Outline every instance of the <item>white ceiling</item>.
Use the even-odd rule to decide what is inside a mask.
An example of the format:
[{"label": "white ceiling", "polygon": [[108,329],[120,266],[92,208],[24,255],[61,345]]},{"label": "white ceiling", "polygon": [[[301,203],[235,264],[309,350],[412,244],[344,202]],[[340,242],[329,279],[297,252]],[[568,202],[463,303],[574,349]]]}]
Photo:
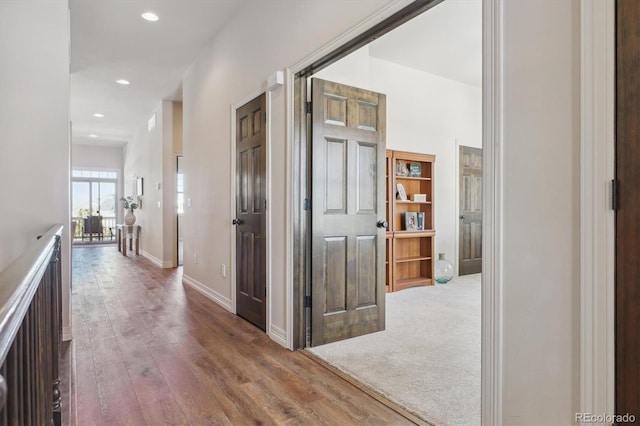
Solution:
[{"label": "white ceiling", "polygon": [[480,87],[482,79],[482,0],[445,0],[445,1],[370,44],[369,53],[374,57],[468,84]]},{"label": "white ceiling", "polygon": [[[106,145],[120,145],[128,141],[137,127],[146,122],[161,99],[181,100],[181,82],[183,74],[207,43],[232,15],[245,4],[244,0],[71,0],[71,117],[73,125],[72,142]],[[161,18],[156,22],[147,22],[139,16],[145,11],[153,11]],[[116,83],[117,78],[131,81],[130,86],[123,86]],[[103,113],[105,118],[95,118],[93,113]],[[98,138],[90,138],[89,134],[95,134]]]},{"label": "white ceiling", "polygon": [[[146,122],[161,99],[181,100],[181,81],[185,71],[215,34],[247,1],[241,0],[70,0],[71,14],[71,117],[73,125],[73,143],[108,145],[121,145],[129,141],[137,127]],[[370,47],[371,56],[477,86],[481,85],[481,0],[447,0],[432,9],[374,42]],[[156,22],[145,22],[140,15],[147,11],[154,11],[161,18]],[[128,87],[116,83],[117,78],[131,81]],[[103,113],[105,118],[95,118],[93,113]]]}]

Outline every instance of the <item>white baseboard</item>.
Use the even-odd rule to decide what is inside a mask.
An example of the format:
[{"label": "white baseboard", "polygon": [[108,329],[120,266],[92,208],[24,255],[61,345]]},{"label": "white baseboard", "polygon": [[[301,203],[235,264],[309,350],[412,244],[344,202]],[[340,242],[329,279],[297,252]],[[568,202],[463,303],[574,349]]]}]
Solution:
[{"label": "white baseboard", "polygon": [[205,296],[214,302],[218,304],[230,312],[234,313],[232,307],[232,301],[228,298],[217,292],[213,290],[201,283],[185,274],[183,274],[182,283],[192,288]]},{"label": "white baseboard", "polygon": [[163,261],[143,250],[140,251],[140,252],[142,256],[146,258],[156,265],[157,266],[161,268],[170,268],[174,267],[174,265],[172,261]]},{"label": "white baseboard", "polygon": [[282,346],[286,348],[288,348],[287,343],[287,338],[286,331],[274,325],[271,325],[268,334],[271,339]]},{"label": "white baseboard", "polygon": [[73,337],[73,335],[72,330],[70,326],[64,326],[62,330],[62,340],[65,341],[71,341]]}]

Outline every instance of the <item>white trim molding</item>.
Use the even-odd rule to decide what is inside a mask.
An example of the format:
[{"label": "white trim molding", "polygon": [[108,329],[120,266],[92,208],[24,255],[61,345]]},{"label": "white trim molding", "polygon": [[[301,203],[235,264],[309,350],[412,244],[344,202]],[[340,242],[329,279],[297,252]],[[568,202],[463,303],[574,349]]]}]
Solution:
[{"label": "white trim molding", "polygon": [[287,343],[287,335],[286,331],[272,324],[269,328],[269,332],[268,334],[271,339],[282,346],[286,348],[288,348]]},{"label": "white trim molding", "polygon": [[172,260],[164,261],[152,255],[148,252],[144,250],[140,250],[140,254],[147,259],[157,266],[164,269],[168,268],[172,268],[175,267],[174,263]]},{"label": "white trim molding", "polygon": [[482,275],[482,338],[481,361],[481,401],[483,425],[502,425],[503,383],[502,379],[503,359],[503,272],[502,264],[503,254],[503,224],[502,220],[503,204],[503,86],[503,0],[485,0],[483,4],[483,167],[484,174],[483,191],[483,221],[482,242],[483,246]]},{"label": "white trim molding", "polygon": [[192,278],[185,274],[183,274],[182,280],[183,284],[189,286],[217,304],[221,306],[230,312],[234,313],[232,307],[232,301],[227,297],[221,294],[216,291],[211,289],[198,281]]},{"label": "white trim molding", "polygon": [[580,411],[594,413],[614,413],[615,368],[615,314],[615,284],[614,280],[615,258],[615,215],[610,206],[610,182],[615,177],[614,112],[615,84],[615,2],[596,0],[581,0],[581,38],[581,224],[580,283],[581,287],[580,310],[581,323],[580,330]]},{"label": "white trim molding", "polygon": [[64,326],[62,329],[62,340],[66,342],[69,341],[73,340],[73,335],[71,326]]}]

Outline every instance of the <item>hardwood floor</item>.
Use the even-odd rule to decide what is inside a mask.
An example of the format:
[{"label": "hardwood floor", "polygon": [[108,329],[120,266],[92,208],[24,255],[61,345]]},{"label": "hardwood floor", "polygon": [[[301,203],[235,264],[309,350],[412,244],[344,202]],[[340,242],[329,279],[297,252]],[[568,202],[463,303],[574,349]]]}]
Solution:
[{"label": "hardwood floor", "polygon": [[181,283],[181,272],[177,269],[159,269],[144,258],[132,256],[124,257],[112,246],[74,248],[72,300],[75,357],[69,365],[75,365],[75,396],[71,396],[70,423],[79,425],[208,424],[214,425],[277,424],[350,425],[377,424],[412,424],[409,421],[302,354],[286,350],[270,340],[262,331],[220,307]]}]

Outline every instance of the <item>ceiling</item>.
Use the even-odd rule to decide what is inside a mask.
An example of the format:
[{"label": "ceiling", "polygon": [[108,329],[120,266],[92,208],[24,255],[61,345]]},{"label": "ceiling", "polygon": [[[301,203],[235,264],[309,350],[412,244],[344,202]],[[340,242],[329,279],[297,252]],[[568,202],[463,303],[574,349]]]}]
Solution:
[{"label": "ceiling", "polygon": [[[129,141],[138,127],[147,121],[161,100],[180,100],[182,75],[221,27],[245,4],[247,0],[70,0],[71,16],[71,101],[72,139],[74,143],[120,146]],[[372,43],[370,47],[371,56],[477,86],[481,85],[481,0],[447,0],[432,9]],[[152,11],[159,16],[158,22],[147,22],[140,17],[145,11]],[[119,79],[127,79],[132,84],[125,86],[115,83]],[[104,114],[103,118],[93,117],[95,113]]]},{"label": "ceiling", "polygon": [[[181,82],[184,72],[197,57],[208,42],[232,15],[245,4],[245,0],[104,0],[99,1],[71,0],[71,101],[72,139],[74,143],[85,143],[105,145],[121,145],[130,140],[135,129],[148,120],[161,99],[181,100]],[[142,19],[141,14],[148,11],[156,13],[160,19],[156,22],[149,22]],[[127,79],[131,84],[126,87],[115,82],[119,79]],[[93,117],[94,113],[104,114],[103,118]]]},{"label": "ceiling", "polygon": [[482,79],[482,0],[447,0],[401,26],[370,44],[369,50],[370,56],[475,86],[480,87]]}]

